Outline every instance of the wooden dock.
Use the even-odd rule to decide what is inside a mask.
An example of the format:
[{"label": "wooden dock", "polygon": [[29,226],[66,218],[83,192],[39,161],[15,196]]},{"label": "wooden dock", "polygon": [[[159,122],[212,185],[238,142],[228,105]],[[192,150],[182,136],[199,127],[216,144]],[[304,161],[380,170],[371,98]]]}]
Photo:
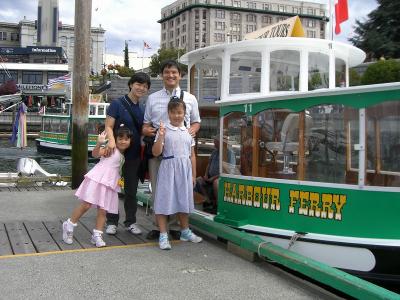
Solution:
[{"label": "wooden dock", "polygon": [[[0,257],[9,255],[26,254],[60,251],[80,249],[97,248],[90,241],[93,227],[94,229],[95,219],[82,217],[74,231],[74,243],[70,245],[66,244],[62,241],[62,222],[67,218],[63,218],[53,221],[20,221],[0,223]],[[126,231],[123,224],[119,224],[118,232],[115,236],[103,234],[104,240],[108,246],[119,246],[155,242],[145,238],[148,232],[151,227],[143,228],[143,219],[142,217],[140,222],[143,233],[140,235],[134,235]]]}]

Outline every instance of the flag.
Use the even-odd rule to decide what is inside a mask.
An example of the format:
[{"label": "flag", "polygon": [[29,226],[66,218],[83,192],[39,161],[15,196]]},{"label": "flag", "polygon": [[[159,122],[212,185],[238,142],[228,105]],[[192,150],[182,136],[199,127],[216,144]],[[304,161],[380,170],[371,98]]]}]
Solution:
[{"label": "flag", "polygon": [[144,41],[143,40],[144,44],[144,48],[147,49],[151,49],[150,45]]},{"label": "flag", "polygon": [[47,84],[48,89],[57,88],[63,88],[64,86],[71,85],[71,73],[68,73],[68,74],[55,78],[48,80],[48,86]]},{"label": "flag", "polygon": [[340,24],[345,21],[348,20],[348,7],[347,0],[335,0],[335,19],[336,23],[335,28],[335,34],[339,34],[341,31]]}]

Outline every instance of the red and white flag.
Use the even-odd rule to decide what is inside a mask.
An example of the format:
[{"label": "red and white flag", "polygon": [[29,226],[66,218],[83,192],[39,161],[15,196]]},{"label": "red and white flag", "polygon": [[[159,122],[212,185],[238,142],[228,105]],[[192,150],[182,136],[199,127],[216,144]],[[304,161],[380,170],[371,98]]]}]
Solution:
[{"label": "red and white flag", "polygon": [[348,20],[348,5],[347,0],[335,0],[335,19],[336,23],[335,28],[335,34],[339,34],[341,31],[340,24],[345,21]]},{"label": "red and white flag", "polygon": [[143,40],[144,44],[144,48],[147,49],[151,49],[150,45],[144,41]]}]

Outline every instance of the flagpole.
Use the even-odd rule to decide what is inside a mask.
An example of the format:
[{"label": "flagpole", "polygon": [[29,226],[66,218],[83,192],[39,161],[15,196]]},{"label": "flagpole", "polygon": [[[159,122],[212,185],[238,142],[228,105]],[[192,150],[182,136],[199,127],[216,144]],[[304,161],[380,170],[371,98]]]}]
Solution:
[{"label": "flagpole", "polygon": [[142,67],[141,71],[143,72],[143,67],[144,53],[145,45],[143,42],[142,56]]},{"label": "flagpole", "polygon": [[328,0],[329,2],[329,29],[328,34],[329,32],[328,39],[331,39],[329,40],[333,41],[334,34],[333,36],[334,29],[334,13],[332,5],[332,1],[335,1],[333,0]]}]

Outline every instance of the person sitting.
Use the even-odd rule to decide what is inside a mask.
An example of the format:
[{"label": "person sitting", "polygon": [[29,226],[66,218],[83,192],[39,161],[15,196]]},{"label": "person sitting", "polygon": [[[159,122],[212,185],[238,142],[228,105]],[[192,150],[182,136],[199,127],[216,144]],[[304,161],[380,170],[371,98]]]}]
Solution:
[{"label": "person sitting", "polygon": [[[199,196],[202,197],[204,202],[203,205],[205,211],[214,212],[216,211],[218,195],[218,181],[220,173],[219,172],[219,135],[213,136],[215,149],[214,149],[210,156],[208,164],[206,168],[204,176],[198,177],[196,178],[196,182],[194,188],[195,198],[199,200]],[[228,149],[228,163],[235,165],[235,155],[232,150]]]}]

